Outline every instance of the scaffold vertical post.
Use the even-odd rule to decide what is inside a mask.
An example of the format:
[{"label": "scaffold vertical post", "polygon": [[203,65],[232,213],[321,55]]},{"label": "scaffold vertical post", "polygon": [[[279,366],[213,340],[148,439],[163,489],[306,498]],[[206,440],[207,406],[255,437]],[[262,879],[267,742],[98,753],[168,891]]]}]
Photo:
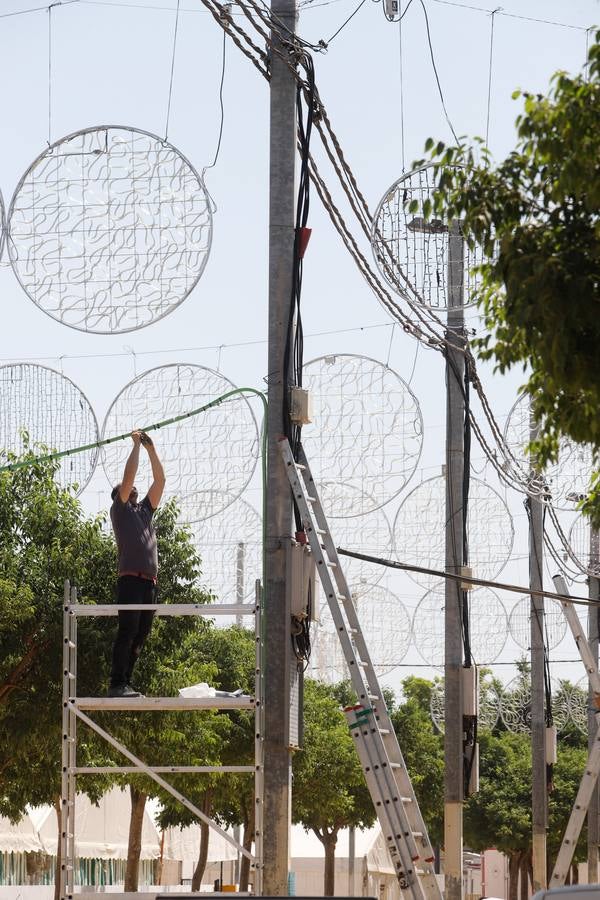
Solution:
[{"label": "scaffold vertical post", "polygon": [[[589,598],[594,601],[588,611],[588,640],[595,664],[598,665],[599,628],[600,622],[599,609],[597,604],[600,599],[600,580],[597,574],[600,561],[600,534],[597,529],[590,528],[589,579]],[[597,884],[600,876],[599,865],[600,824],[600,787],[597,783],[592,795],[591,801],[588,809],[587,827],[588,843],[587,851],[588,857],[588,883]],[[597,709],[595,705],[595,693],[590,683],[589,690],[588,719],[588,750],[591,751],[597,735]]]},{"label": "scaffold vertical post", "polygon": [[258,578],[255,585],[255,630],[256,652],[255,691],[256,706],[255,711],[255,826],[254,831],[255,855],[254,892],[257,896],[262,895],[263,885],[264,815],[264,746],[263,655],[262,584]]},{"label": "scaffold vertical post", "polygon": [[69,699],[72,693],[71,684],[75,677],[76,653],[74,625],[76,620],[71,611],[72,589],[69,581],[65,579],[64,588],[63,617],[63,671],[62,750],[60,832],[59,840],[60,844],[60,900],[65,900],[73,895],[74,851],[74,776],[72,772],[75,762],[75,717],[70,707]]}]

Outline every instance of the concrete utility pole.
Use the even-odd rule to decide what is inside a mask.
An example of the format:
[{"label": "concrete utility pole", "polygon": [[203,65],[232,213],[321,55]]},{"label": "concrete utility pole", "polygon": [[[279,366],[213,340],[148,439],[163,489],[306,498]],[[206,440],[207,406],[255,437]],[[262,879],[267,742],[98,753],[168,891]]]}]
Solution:
[{"label": "concrete utility pole", "polygon": [[[547,853],[546,842],[548,817],[546,765],[546,733],[544,676],[545,672],[544,643],[544,597],[531,594],[530,605],[531,648],[531,737],[532,767],[532,817],[533,893],[547,887]],[[539,591],[543,589],[543,501],[534,496],[530,496],[529,539],[529,566],[530,588]],[[530,435],[533,441],[537,435],[537,430],[532,423]],[[531,469],[535,471],[535,460]]]},{"label": "concrete utility pole", "polygon": [[[588,829],[588,883],[597,884],[600,876],[599,865],[600,823],[600,788],[597,781],[588,809],[587,821]],[[595,661],[598,662],[599,633],[599,625],[600,619],[598,606],[593,605],[588,608],[588,641]],[[600,533],[591,527],[590,532],[590,543],[589,566],[590,570],[597,571],[600,560]],[[589,696],[588,717],[588,748],[591,749],[596,734],[597,726],[594,703],[594,695],[590,688]],[[600,601],[600,581],[599,577],[589,576],[589,597],[593,600]]]},{"label": "concrete utility pole", "polygon": [[[287,896],[291,815],[291,752],[289,748],[291,648],[289,594],[286,590],[287,578],[286,551],[292,536],[292,504],[289,484],[277,442],[284,433],[284,397],[289,388],[289,373],[283,370],[292,296],[293,256],[295,219],[296,87],[294,75],[277,52],[272,51],[270,89],[270,184],[269,239],[268,388],[268,471],[266,523],[265,636],[265,688],[264,873],[263,892],[267,895]],[[274,20],[294,33],[296,25],[296,0],[273,0],[271,10]],[[282,44],[273,31],[271,35],[276,50]]]},{"label": "concrete utility pole", "polygon": [[[458,223],[450,223],[448,238],[448,291],[447,338],[459,349],[447,348],[446,377],[447,400],[446,413],[446,533],[445,554],[446,572],[460,574],[463,561],[464,416],[465,412],[464,385],[465,357],[460,348],[465,345],[464,324],[464,241]],[[444,744],[445,766],[444,839],[445,900],[463,900],[462,871],[462,854],[464,779],[463,682],[462,596],[459,582],[446,578],[445,589],[445,733]]]}]

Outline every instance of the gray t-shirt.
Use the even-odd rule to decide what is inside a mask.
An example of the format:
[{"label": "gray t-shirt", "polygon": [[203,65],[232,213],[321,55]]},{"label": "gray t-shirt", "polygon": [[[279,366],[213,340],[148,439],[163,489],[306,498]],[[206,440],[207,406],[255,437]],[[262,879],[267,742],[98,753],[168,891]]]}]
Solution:
[{"label": "gray t-shirt", "polygon": [[154,511],[147,496],[138,504],[123,502],[118,494],[111,505],[110,515],[118,550],[118,573],[138,573],[155,578],[158,570],[158,560],[156,535],[152,520]]}]

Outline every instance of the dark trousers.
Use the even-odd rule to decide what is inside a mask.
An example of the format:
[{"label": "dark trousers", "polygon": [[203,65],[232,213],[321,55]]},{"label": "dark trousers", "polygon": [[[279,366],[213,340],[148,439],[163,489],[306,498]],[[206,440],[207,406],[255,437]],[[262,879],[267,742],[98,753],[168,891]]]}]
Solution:
[{"label": "dark trousers", "polygon": [[[151,630],[154,613],[142,611],[118,611],[119,620],[118,629],[113,648],[111,678],[111,686],[120,686],[130,683],[135,664],[140,655],[143,645]],[[136,576],[125,575],[118,578],[117,589],[117,604],[155,604],[157,600],[157,588],[153,581]]]}]

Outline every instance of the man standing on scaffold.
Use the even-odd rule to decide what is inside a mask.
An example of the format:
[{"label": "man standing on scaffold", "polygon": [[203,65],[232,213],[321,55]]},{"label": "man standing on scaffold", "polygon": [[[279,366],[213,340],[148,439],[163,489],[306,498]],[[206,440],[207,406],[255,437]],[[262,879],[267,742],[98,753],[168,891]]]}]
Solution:
[{"label": "man standing on scaffold", "polygon": [[[117,604],[155,604],[157,600],[157,582],[158,560],[156,535],[152,519],[161,499],[165,483],[165,474],[152,440],[145,432],[134,431],[132,435],[133,447],[127,460],[121,483],[114,487],[111,494],[112,503],[110,514],[118,551],[118,575]],[[133,669],[151,629],[154,615],[152,611],[119,611],[118,630],[113,648],[109,697],[132,698],[142,696],[131,684]],[[153,482],[143,500],[138,504],[138,491],[134,484],[138,468],[141,445],[147,452],[151,463]]]}]

